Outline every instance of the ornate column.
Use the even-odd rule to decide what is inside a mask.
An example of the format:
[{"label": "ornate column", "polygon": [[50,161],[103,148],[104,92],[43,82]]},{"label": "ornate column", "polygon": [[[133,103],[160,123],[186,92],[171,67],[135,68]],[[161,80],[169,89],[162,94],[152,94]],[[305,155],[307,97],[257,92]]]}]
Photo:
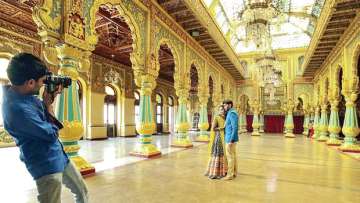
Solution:
[{"label": "ornate column", "polygon": [[306,108],[304,108],[304,116],[303,131],[303,135],[307,136],[308,135],[309,127],[309,119],[310,121],[309,110]]},{"label": "ornate column", "polygon": [[150,74],[145,74],[141,76],[140,83],[140,94],[139,115],[139,119],[136,123],[136,129],[139,134],[137,143],[134,149],[129,155],[144,157],[148,158],[161,155],[160,150],[156,148],[156,146],[152,144],[152,135],[156,130],[156,125],[154,121],[153,114],[153,108],[152,104],[151,99],[152,92],[156,85],[155,77]]},{"label": "ornate column", "polygon": [[328,132],[328,120],[327,109],[327,105],[325,100],[325,98],[321,107],[321,116],[319,126],[319,131],[320,137],[316,140],[322,142],[327,141],[328,137],[327,138]]},{"label": "ornate column", "polygon": [[[207,94],[205,89],[203,92],[202,90],[199,96],[200,110],[199,114],[200,114],[199,122],[198,126],[200,130],[200,134],[196,139],[196,141],[201,142],[209,142],[209,134],[207,131],[209,127],[207,111],[208,93]],[[200,86],[199,89],[200,91]]]},{"label": "ornate column", "polygon": [[72,85],[68,88],[64,89],[60,96],[57,97],[56,108],[56,114],[58,119],[63,123],[64,127],[59,133],[59,137],[63,144],[65,152],[70,158],[73,162],[77,168],[83,175],[90,174],[95,172],[95,168],[88,163],[85,159],[78,155],[78,152],[80,148],[78,141],[82,136],[84,129],[81,119],[81,114],[79,102],[78,92],[76,86],[78,76],[79,60],[77,57],[82,55],[82,51],[76,48],[66,44],[59,44],[56,48],[60,62],[59,74],[71,77],[72,81]]},{"label": "ornate column", "polygon": [[339,133],[341,130],[340,122],[339,121],[339,117],[338,113],[339,109],[338,110],[339,98],[337,97],[335,97],[330,99],[331,109],[330,119],[328,127],[328,131],[330,132],[330,136],[326,143],[328,145],[333,146],[337,146],[341,145],[341,141],[338,139]]},{"label": "ornate column", "polygon": [[260,126],[258,114],[259,114],[259,104],[256,98],[251,104],[253,111],[253,121],[252,123],[253,131],[251,135],[254,136],[260,136],[259,130],[259,126]]},{"label": "ornate column", "polygon": [[176,127],[177,131],[176,136],[171,146],[176,147],[186,148],[190,148],[194,146],[193,145],[189,137],[188,132],[190,125],[188,121],[187,110],[188,96],[189,92],[187,88],[183,87],[177,87],[176,92],[179,98],[178,97],[179,104],[177,116],[176,121]]},{"label": "ornate column", "polygon": [[259,124],[260,130],[259,131],[260,133],[264,133],[264,118],[263,111],[260,110],[259,119]]},{"label": "ornate column", "polygon": [[316,105],[315,108],[315,112],[313,128],[314,128],[314,133],[312,138],[314,139],[318,139],[320,136],[319,127],[320,123],[320,119],[319,112],[320,109],[318,105]]},{"label": "ornate column", "polygon": [[247,127],[246,122],[246,116],[244,112],[242,112],[239,117],[240,123],[240,133],[245,133],[247,132],[246,125]]},{"label": "ornate column", "polygon": [[358,96],[358,88],[359,78],[357,78],[354,74],[353,77],[349,80],[345,80],[344,83],[345,83],[343,91],[344,91],[343,95],[345,96],[346,104],[346,108],[344,122],[342,130],[345,136],[344,142],[339,149],[345,152],[353,152],[360,153],[360,146],[356,139],[356,137],[359,133],[360,131],[357,118],[356,110],[356,106],[355,102]]},{"label": "ornate column", "polygon": [[289,99],[288,101],[287,110],[287,114],[285,122],[285,126],[286,130],[285,137],[288,138],[295,138],[295,135],[293,133],[294,126],[293,119],[293,112],[294,106],[295,106],[293,101],[291,100],[293,99]]}]

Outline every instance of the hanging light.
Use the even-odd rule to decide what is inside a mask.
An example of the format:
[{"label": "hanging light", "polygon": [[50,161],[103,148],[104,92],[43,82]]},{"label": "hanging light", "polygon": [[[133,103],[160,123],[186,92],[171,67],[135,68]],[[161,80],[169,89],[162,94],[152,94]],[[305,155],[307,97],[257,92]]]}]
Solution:
[{"label": "hanging light", "polygon": [[265,47],[267,43],[271,40],[270,29],[270,24],[272,20],[279,15],[279,11],[273,6],[272,1],[268,0],[248,0],[244,11],[240,13],[240,17],[241,21],[245,26],[246,37],[245,41],[246,45],[250,40],[254,42],[257,48]]}]

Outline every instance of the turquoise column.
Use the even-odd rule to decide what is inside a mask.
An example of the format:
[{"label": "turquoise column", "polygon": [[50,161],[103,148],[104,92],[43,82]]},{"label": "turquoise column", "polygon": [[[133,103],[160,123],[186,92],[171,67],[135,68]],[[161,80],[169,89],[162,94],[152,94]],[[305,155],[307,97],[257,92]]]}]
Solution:
[{"label": "turquoise column", "polygon": [[290,100],[289,98],[287,108],[287,114],[285,124],[286,131],[285,136],[287,138],[295,138],[295,135],[293,133],[294,126],[293,119],[293,115],[294,103],[291,98]]},{"label": "turquoise column", "polygon": [[251,135],[254,136],[260,136],[259,130],[259,126],[260,126],[258,114],[259,112],[259,104],[257,100],[255,99],[252,103],[253,115],[254,113],[253,117],[252,128],[253,126],[253,131]]},{"label": "turquoise column", "polygon": [[171,145],[171,146],[176,147],[185,148],[189,148],[193,147],[193,145],[190,139],[188,133],[189,128],[190,130],[190,125],[188,121],[187,111],[188,93],[189,95],[188,90],[184,88],[181,88],[177,90],[177,94],[179,98],[179,104],[177,116],[176,121],[176,127],[177,131],[176,136]]},{"label": "turquoise column", "polygon": [[316,139],[318,139],[320,135],[319,132],[320,119],[319,112],[320,108],[319,110],[319,106],[316,106],[315,109],[314,126],[313,124],[314,132],[313,137],[311,138]]},{"label": "turquoise column", "polygon": [[339,101],[338,99],[335,99],[330,102],[331,104],[331,111],[329,124],[328,129],[329,133],[330,131],[330,136],[326,143],[328,145],[333,146],[337,146],[341,145],[341,141],[338,139],[341,128],[339,120],[338,111],[339,111],[338,107]]},{"label": "turquoise column", "polygon": [[207,105],[208,97],[206,96],[200,96],[199,98],[200,106],[200,110],[199,115],[200,113],[199,124],[200,134],[196,139],[196,141],[201,142],[209,142],[209,134],[207,131],[209,127],[208,118]]},{"label": "turquoise column", "polygon": [[309,120],[310,120],[308,111],[306,110],[305,109],[304,116],[303,131],[303,135],[307,136],[308,135],[309,127]]},{"label": "turquoise column", "polygon": [[325,104],[323,104],[321,108],[321,116],[319,126],[319,131],[320,137],[316,140],[322,142],[327,141],[328,137],[327,138],[328,132],[328,120],[327,109],[327,105]]},{"label": "turquoise column", "polygon": [[264,133],[264,117],[263,113],[264,112],[260,113],[259,120],[260,128],[259,132],[262,133]]},{"label": "turquoise column", "polygon": [[[345,136],[344,143],[340,146],[340,150],[341,150],[345,152],[351,152],[360,153],[360,146],[356,138],[360,131],[357,118],[356,111],[356,106],[355,102],[357,98],[357,89],[354,90],[350,92],[344,91],[346,93],[344,94],[346,101],[346,109],[344,122],[342,130]],[[351,82],[357,84],[352,86],[357,87],[358,87],[358,80],[355,81],[357,82],[351,81]]]},{"label": "turquoise column", "polygon": [[242,112],[240,115],[239,119],[240,125],[239,123],[240,129],[240,133],[245,133],[247,132],[246,125],[247,125],[246,122],[246,117],[245,113]]},{"label": "turquoise column", "polygon": [[78,49],[67,44],[58,44],[56,47],[57,55],[60,60],[60,64],[59,74],[70,77],[72,80],[72,84],[67,88],[62,91],[61,95],[57,96],[57,100],[55,110],[56,116],[58,120],[62,123],[64,127],[59,132],[59,138],[63,144],[64,150],[79,171],[83,175],[87,175],[95,173],[95,168],[82,157],[78,153],[79,149],[80,151],[79,139],[83,136],[84,128],[82,121],[79,101],[78,92],[76,87],[76,83],[79,74],[77,70],[79,67],[80,61],[78,57],[82,52]]},{"label": "turquoise column", "polygon": [[161,155],[161,151],[157,149],[155,145],[152,144],[152,135],[155,131],[156,127],[155,123],[153,119],[153,107],[151,101],[151,97],[152,91],[155,86],[155,78],[149,75],[144,75],[141,79],[140,101],[139,108],[139,119],[136,123],[136,129],[139,133],[138,140],[137,145],[136,143],[134,150],[129,155],[144,157],[148,158]]}]

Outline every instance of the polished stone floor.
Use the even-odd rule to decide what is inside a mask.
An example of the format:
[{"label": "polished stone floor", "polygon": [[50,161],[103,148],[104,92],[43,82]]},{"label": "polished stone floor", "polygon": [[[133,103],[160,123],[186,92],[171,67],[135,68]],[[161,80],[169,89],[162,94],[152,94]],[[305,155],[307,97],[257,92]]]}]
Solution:
[{"label": "polished stone floor", "polygon": [[[253,137],[246,135],[241,135],[237,150],[238,166],[239,170],[238,177],[233,181],[211,180],[203,176],[208,156],[206,145],[197,144],[194,148],[186,150],[174,150],[169,147],[169,136],[154,137],[154,142],[158,143],[165,155],[160,158],[147,160],[139,159],[121,164],[105,167],[94,176],[85,179],[89,189],[91,202],[310,202],[360,202],[360,162],[352,157],[339,153],[336,149],[328,147],[323,143],[313,141],[301,136],[294,139],[286,139],[278,135],[266,135],[259,137]],[[130,142],[136,139],[118,139],[94,142],[84,141],[82,154],[93,163],[115,162],[120,159],[128,159],[127,152],[131,150]],[[0,202],[36,202],[36,189],[32,187],[26,188],[22,182],[25,182],[23,174],[18,174],[18,178],[12,182],[9,177],[16,175],[10,168],[5,177],[1,171],[0,184]],[[73,202],[71,195],[68,190],[64,188],[63,202]],[[4,170],[3,153],[0,149],[0,155],[2,162],[0,170]],[[14,160],[13,153],[8,152],[9,158]],[[12,167],[23,167],[20,162]]]}]

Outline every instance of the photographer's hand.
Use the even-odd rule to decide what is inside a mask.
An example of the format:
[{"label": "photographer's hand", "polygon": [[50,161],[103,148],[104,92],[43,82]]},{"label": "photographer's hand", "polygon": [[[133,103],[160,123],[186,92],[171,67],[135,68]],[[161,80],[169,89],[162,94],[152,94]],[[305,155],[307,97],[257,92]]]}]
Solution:
[{"label": "photographer's hand", "polygon": [[57,90],[53,93],[49,93],[45,90],[43,93],[43,101],[49,113],[53,116],[55,116],[52,104],[53,104],[54,101],[56,96],[62,92],[63,88],[62,84],[61,86],[60,84],[57,88]]}]

